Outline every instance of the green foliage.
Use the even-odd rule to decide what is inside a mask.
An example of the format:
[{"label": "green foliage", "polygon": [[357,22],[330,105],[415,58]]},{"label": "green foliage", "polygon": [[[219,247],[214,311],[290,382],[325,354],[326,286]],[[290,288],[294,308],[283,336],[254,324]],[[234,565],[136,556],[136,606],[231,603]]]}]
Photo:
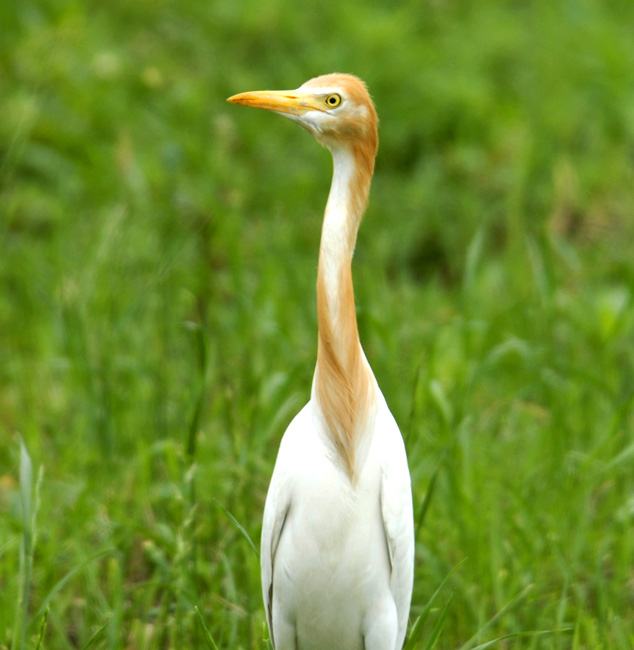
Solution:
[{"label": "green foliage", "polygon": [[381,144],[369,210],[360,232],[354,269],[360,330],[367,356],[407,441],[418,530],[412,622],[417,620],[415,647],[516,648],[630,649],[634,638],[634,38],[634,4],[625,0],[512,0],[405,2],[157,1],[6,0],[0,15],[0,648],[268,648],[256,555],[264,497],[282,431],[310,394],[316,339],[314,287],[319,229],[330,177],[329,157],[304,133],[276,116],[226,105],[225,97],[244,90],[295,87],[313,75],[337,70],[357,73],[368,82],[381,118]]}]

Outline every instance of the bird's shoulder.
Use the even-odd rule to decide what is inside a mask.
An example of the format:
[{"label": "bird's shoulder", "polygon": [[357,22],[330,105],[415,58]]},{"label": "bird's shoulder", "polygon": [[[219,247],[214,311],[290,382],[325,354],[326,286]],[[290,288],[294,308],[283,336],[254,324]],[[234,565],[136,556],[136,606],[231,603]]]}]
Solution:
[{"label": "bird's shoulder", "polygon": [[[276,491],[281,489],[292,493],[294,488],[310,489],[312,481],[320,481],[325,477],[332,481],[345,483],[345,472],[333,461],[334,455],[327,435],[323,428],[324,422],[311,399],[290,423],[281,440],[272,478],[271,487]],[[408,490],[410,483],[406,453],[403,439],[398,426],[381,392],[377,390],[375,411],[360,442],[357,458],[361,475],[373,480],[370,475],[383,475],[388,477],[403,490]]]},{"label": "bird's shoulder", "polygon": [[[385,399],[380,391],[378,391],[376,412],[373,437],[373,444],[381,459],[381,463],[385,471],[389,471],[392,466],[395,471],[402,470],[407,470],[407,459],[404,441],[397,423],[388,406]],[[409,471],[404,472],[409,482]]]}]

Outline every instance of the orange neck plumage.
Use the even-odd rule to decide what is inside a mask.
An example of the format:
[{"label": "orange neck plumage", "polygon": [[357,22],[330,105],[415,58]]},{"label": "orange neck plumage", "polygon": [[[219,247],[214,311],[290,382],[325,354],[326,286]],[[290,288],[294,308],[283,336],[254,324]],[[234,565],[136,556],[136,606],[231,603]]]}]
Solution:
[{"label": "orange neck plumage", "polygon": [[317,364],[315,376],[314,392],[334,448],[351,480],[355,474],[355,453],[361,430],[374,395],[374,377],[363,355],[357,326],[351,268],[351,261],[360,221],[366,206],[374,164],[376,145],[376,140],[363,147],[354,147],[333,151],[334,166],[333,181],[325,214],[321,240],[317,284],[317,304],[319,331]]}]

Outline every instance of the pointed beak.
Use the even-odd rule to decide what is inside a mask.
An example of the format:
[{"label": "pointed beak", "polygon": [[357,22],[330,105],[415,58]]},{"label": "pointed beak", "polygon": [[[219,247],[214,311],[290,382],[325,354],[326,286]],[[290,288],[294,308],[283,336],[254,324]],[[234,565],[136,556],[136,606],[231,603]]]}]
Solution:
[{"label": "pointed beak", "polygon": [[228,102],[236,104],[299,116],[311,110],[315,110],[324,111],[323,105],[319,103],[315,96],[310,93],[298,91],[255,91],[237,94],[227,99]]}]

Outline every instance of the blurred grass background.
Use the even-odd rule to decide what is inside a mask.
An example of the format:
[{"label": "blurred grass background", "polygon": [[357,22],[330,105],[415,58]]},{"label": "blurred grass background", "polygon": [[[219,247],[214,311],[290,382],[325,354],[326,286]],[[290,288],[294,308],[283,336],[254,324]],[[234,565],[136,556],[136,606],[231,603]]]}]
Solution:
[{"label": "blurred grass background", "polygon": [[370,206],[359,235],[354,271],[360,330],[367,356],[406,439],[417,512],[434,486],[417,542],[413,621],[449,572],[464,560],[442,589],[419,642],[423,649],[453,592],[437,648],[470,648],[501,635],[540,630],[567,630],[501,641],[498,648],[634,648],[634,5],[628,0],[512,0],[406,2],[176,1],[5,0],[0,11],[0,611],[0,648],[86,648],[204,648],[205,640],[193,609],[196,605],[219,648],[266,648],[258,559],[231,515],[258,544],[264,498],[281,433],[309,395],[316,350],[315,275],[321,217],[330,181],[329,155],[284,119],[227,105],[225,97],[244,90],[296,87],[312,76],[330,71],[354,72],[367,81],[381,117],[381,142]]}]

